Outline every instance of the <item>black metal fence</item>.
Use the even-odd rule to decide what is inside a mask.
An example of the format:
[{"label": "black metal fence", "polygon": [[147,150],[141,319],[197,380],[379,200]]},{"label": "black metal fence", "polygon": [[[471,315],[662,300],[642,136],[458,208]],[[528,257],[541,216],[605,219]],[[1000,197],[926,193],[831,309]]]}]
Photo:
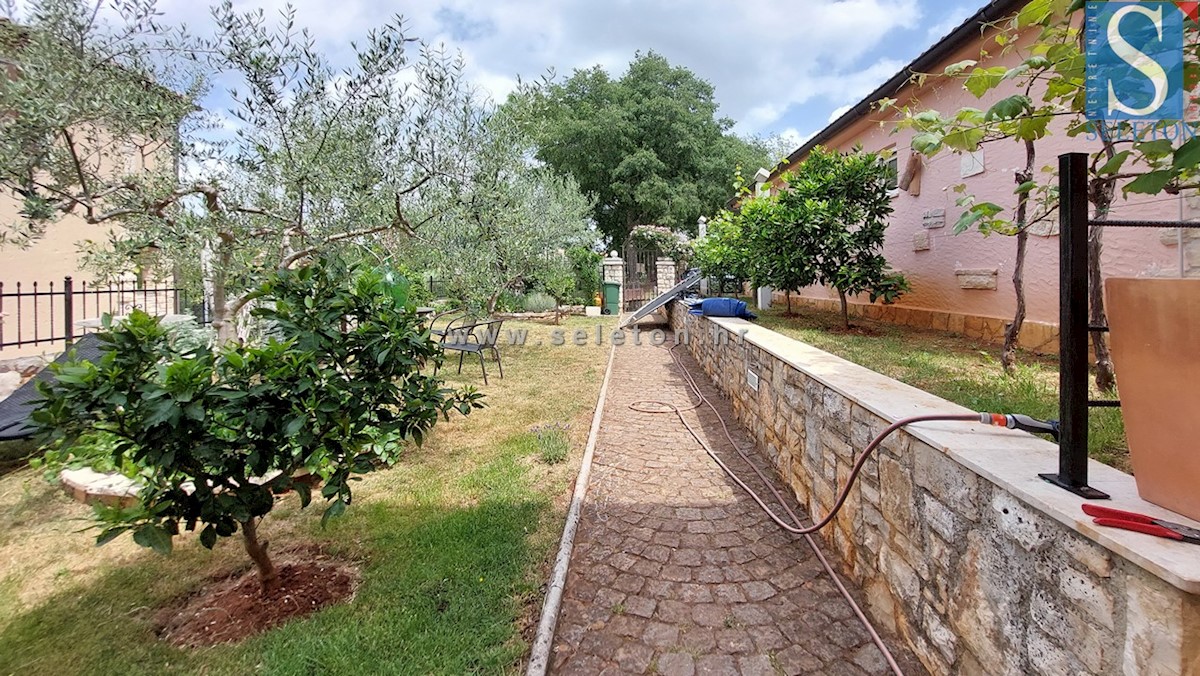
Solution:
[{"label": "black metal fence", "polygon": [[203,323],[209,323],[210,318],[202,299],[191,298],[184,289],[165,285],[151,285],[134,282],[120,282],[115,284],[77,283],[68,275],[61,282],[0,284],[0,350],[31,345],[40,345],[64,347],[76,337],[94,327],[78,324],[87,320],[98,320],[103,314],[124,315],[137,307],[153,315],[178,314],[191,314]]},{"label": "black metal fence", "polygon": [[441,280],[436,280],[431,277],[427,281],[428,288],[431,295],[434,299],[440,299],[448,297],[449,294],[447,281]]}]

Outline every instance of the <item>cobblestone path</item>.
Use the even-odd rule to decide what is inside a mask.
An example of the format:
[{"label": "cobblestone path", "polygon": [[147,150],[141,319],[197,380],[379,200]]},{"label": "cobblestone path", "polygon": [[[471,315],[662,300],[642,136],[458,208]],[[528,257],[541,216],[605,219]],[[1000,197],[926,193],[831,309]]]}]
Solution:
[{"label": "cobblestone path", "polygon": [[[617,347],[588,493],[572,558],[551,661],[556,674],[653,673],[668,675],[709,674],[890,674],[883,657],[804,541],[781,530],[718,468],[672,413],[654,414],[629,409],[631,402],[650,399],[688,406],[688,391],[667,350],[650,346],[643,333],[643,346]],[[770,494],[727,442],[713,413],[706,407],[684,413],[712,448],[770,504]],[[737,425],[730,408],[681,346],[675,351],[731,427],[735,439],[749,450],[753,444]],[[925,673],[913,656],[894,640],[888,642],[906,674]],[[770,478],[776,476],[764,457],[749,453]]]}]

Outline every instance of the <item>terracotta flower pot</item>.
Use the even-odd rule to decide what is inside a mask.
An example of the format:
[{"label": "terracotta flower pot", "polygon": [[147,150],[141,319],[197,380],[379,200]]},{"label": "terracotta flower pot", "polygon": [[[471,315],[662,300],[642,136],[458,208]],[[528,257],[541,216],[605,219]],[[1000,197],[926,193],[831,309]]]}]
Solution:
[{"label": "terracotta flower pot", "polygon": [[1138,491],[1142,498],[1194,519],[1200,519],[1200,354],[1200,279],[1109,278],[1105,286],[1112,355],[1119,386],[1122,413]]}]

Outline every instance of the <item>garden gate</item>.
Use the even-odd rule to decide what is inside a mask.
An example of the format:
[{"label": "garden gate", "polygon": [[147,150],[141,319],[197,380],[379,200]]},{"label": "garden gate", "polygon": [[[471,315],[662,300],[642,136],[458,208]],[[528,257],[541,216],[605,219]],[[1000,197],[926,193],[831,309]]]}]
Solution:
[{"label": "garden gate", "polygon": [[623,289],[624,303],[623,312],[633,312],[639,309],[657,295],[657,263],[658,253],[656,249],[643,249],[632,246],[626,246],[625,257],[625,269]]}]

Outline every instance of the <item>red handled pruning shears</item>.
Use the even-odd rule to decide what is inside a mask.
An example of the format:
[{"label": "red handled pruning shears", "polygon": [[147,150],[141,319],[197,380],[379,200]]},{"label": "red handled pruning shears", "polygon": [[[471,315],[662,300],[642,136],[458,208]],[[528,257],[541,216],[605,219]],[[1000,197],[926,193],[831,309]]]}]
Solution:
[{"label": "red handled pruning shears", "polygon": [[1133,512],[1124,511],[1092,504],[1082,504],[1082,510],[1093,518],[1094,523],[1103,526],[1119,528],[1200,545],[1200,530],[1176,523]]}]

